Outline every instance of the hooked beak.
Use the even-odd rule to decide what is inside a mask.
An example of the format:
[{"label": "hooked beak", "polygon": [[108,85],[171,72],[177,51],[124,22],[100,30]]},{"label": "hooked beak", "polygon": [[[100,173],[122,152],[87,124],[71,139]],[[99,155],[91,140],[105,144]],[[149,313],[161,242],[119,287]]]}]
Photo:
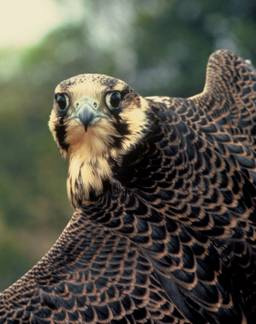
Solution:
[{"label": "hooked beak", "polygon": [[86,132],[88,128],[88,127],[92,125],[97,121],[100,119],[101,115],[95,106],[95,102],[92,102],[92,100],[87,100],[90,98],[86,98],[86,100],[83,99],[82,101],[78,103],[78,105],[79,109],[77,113],[76,118],[78,118],[83,125],[85,130]]},{"label": "hooked beak", "polygon": [[97,116],[97,115],[94,111],[93,112],[89,106],[86,106],[79,112],[78,117],[79,119],[83,125],[85,129],[86,132],[88,128],[88,127],[94,123]]}]

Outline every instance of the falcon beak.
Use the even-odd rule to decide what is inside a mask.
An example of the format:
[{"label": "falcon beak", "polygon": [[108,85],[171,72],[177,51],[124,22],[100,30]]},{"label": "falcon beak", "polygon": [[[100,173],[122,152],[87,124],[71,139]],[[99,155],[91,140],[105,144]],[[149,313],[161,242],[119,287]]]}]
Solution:
[{"label": "falcon beak", "polygon": [[83,110],[79,112],[78,117],[81,122],[84,126],[84,127],[87,132],[88,126],[92,125],[96,117],[96,114],[89,108],[91,107],[86,106],[82,109]]},{"label": "falcon beak", "polygon": [[81,101],[77,102],[76,106],[78,107],[78,111],[76,114],[76,119],[77,117],[82,124],[83,124],[85,131],[87,131],[88,127],[92,125],[97,121],[99,120],[101,116],[98,110],[97,109],[97,103],[91,99],[89,98],[83,98]]}]

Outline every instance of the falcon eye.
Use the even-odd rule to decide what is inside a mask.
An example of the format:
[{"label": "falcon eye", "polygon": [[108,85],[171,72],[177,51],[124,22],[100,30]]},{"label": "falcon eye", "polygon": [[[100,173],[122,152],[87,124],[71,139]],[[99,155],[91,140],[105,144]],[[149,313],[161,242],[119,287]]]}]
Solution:
[{"label": "falcon eye", "polygon": [[108,92],[106,95],[105,100],[106,104],[110,111],[117,112],[120,110],[120,105],[122,98],[122,96],[120,92],[118,91],[114,91],[112,92]]},{"label": "falcon eye", "polygon": [[55,100],[58,105],[58,106],[61,111],[65,111],[68,108],[69,104],[69,98],[67,94],[63,93],[57,93],[55,96]]}]

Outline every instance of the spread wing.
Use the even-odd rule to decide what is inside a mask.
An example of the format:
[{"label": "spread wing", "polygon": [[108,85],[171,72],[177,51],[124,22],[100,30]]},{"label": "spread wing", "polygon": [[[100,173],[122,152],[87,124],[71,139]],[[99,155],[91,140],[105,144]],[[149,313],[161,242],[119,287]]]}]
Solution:
[{"label": "spread wing", "polygon": [[31,270],[22,278],[0,295],[0,323],[118,323],[172,323],[185,323],[184,318],[174,305],[170,303],[158,280],[153,275],[153,267],[137,249],[133,243],[124,237],[116,235],[99,225],[95,225],[86,219],[86,216],[79,213],[75,213],[70,223],[47,255]]},{"label": "spread wing", "polygon": [[[235,282],[241,282],[239,289],[235,294],[241,294],[244,302],[247,307],[247,320],[251,321],[255,317],[256,283],[255,229],[256,223],[256,192],[255,188],[256,182],[256,85],[256,71],[251,62],[242,58],[227,50],[220,50],[211,55],[208,62],[205,87],[203,93],[189,99],[187,103],[195,107],[197,117],[189,124],[200,133],[203,138],[214,148],[216,153],[224,159],[225,165],[219,184],[219,192],[224,194],[221,206],[230,205],[226,214],[219,213],[222,217],[221,221],[226,221],[230,216],[236,224],[232,226],[231,242],[221,241],[220,256],[225,259],[224,266],[230,269]],[[208,163],[210,170],[209,177],[214,177],[214,163]],[[215,189],[210,180],[208,192]],[[241,188],[235,188],[235,182]],[[238,194],[237,189],[241,192]],[[233,176],[229,177],[233,172]]]}]

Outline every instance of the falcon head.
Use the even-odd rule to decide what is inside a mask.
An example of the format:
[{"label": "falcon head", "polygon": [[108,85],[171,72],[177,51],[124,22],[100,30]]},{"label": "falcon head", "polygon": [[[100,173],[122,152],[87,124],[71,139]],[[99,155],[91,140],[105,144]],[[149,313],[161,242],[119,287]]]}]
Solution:
[{"label": "falcon head", "polygon": [[104,179],[111,177],[111,168],[108,161],[118,160],[135,145],[139,142],[143,135],[148,124],[146,111],[148,107],[147,101],[139,95],[123,81],[108,76],[96,74],[83,74],[71,78],[62,82],[56,87],[54,99],[54,103],[49,122],[49,126],[55,140],[62,155],[69,159],[69,169],[68,190],[72,197],[72,191],[83,191],[85,196],[88,196],[92,187],[98,193],[102,188]]},{"label": "falcon head", "polygon": [[147,122],[145,111],[147,106],[146,100],[138,94],[123,81],[108,76],[96,74],[83,74],[71,78],[60,83],[55,90],[54,103],[49,122],[49,126],[61,153],[65,157],[69,157],[81,150],[85,149],[90,151],[91,157],[100,154],[110,154],[128,150],[130,146],[136,143],[143,133]]}]

